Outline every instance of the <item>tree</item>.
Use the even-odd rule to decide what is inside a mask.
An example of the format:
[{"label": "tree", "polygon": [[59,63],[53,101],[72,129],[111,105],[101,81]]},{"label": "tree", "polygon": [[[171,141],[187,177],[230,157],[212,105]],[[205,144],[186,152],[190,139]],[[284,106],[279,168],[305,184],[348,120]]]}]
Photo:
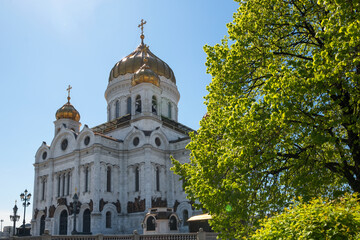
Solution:
[{"label": "tree", "polygon": [[343,240],[360,239],[360,204],[356,195],[352,196],[347,194],[345,197],[332,201],[321,198],[312,200],[308,203],[306,203],[300,199],[300,201],[295,202],[295,204],[281,214],[263,220],[261,224],[262,228],[257,230],[255,234],[249,238],[253,240],[304,239],[326,239]]},{"label": "tree", "polygon": [[175,160],[173,170],[183,178],[186,192],[191,200],[212,214],[214,229],[222,233],[222,237],[241,237],[258,227],[258,220],[269,214],[280,211],[295,197],[302,196],[305,201],[317,196],[337,197],[344,192],[360,192],[360,83],[360,5],[359,1],[342,0],[245,0],[239,2],[239,9],[234,15],[234,21],[227,25],[229,36],[224,38],[220,44],[204,47],[207,57],[207,72],[212,75],[212,81],[208,87],[209,94],[205,98],[208,112],[200,123],[200,128],[196,134],[191,134],[191,142],[187,147],[191,152],[191,163],[181,164]]}]

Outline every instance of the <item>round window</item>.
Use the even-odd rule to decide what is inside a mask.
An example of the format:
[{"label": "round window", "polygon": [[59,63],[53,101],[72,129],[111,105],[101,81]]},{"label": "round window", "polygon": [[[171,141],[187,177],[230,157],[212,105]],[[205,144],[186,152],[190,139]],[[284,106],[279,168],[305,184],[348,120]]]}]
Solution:
[{"label": "round window", "polygon": [[159,137],[156,137],[155,140],[156,145],[159,146],[161,145],[161,141]]},{"label": "round window", "polygon": [[47,156],[47,152],[45,152],[47,151],[43,152],[42,157],[43,160],[45,160]]},{"label": "round window", "polygon": [[64,150],[67,148],[68,144],[68,140],[66,139],[64,139],[61,144],[61,149]]},{"label": "round window", "polygon": [[139,144],[139,138],[137,137],[136,136],[133,140],[133,145],[136,146]]},{"label": "round window", "polygon": [[86,136],[84,140],[84,144],[87,145],[88,145],[90,141],[90,137],[88,136]]}]

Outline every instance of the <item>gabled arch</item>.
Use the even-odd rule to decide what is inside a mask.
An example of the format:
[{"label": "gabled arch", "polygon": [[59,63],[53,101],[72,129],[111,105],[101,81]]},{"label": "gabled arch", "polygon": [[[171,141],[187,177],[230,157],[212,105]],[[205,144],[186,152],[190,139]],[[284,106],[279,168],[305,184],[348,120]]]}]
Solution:
[{"label": "gabled arch", "polygon": [[[149,140],[151,145],[157,148],[165,150],[163,149],[168,149],[169,145],[168,139],[164,133],[161,128],[160,128],[156,130],[152,132],[152,133]],[[161,143],[162,144],[158,145],[158,140],[157,142],[156,138],[159,138]]]},{"label": "gabled arch", "polygon": [[[77,140],[73,132],[67,128],[61,127],[60,132],[56,135],[51,144],[50,149],[50,157],[54,158],[58,156],[64,155],[65,153],[69,153],[77,149]],[[65,150],[62,150],[61,146],[61,142],[65,139],[67,139],[68,142]]]},{"label": "gabled arch", "polygon": [[[77,149],[81,149],[86,148],[92,145],[95,141],[95,136],[93,131],[86,125],[85,125],[78,135],[77,140],[76,138],[77,142],[76,147]],[[87,136],[90,138],[89,141],[88,145],[85,144],[84,141]]]},{"label": "gabled arch", "polygon": [[[139,130],[135,128],[133,128],[127,135],[124,139],[124,148],[129,150],[132,149],[140,147],[145,143],[146,138],[144,132]],[[138,137],[139,139],[139,144],[136,146],[134,146],[133,141],[135,137]]]}]

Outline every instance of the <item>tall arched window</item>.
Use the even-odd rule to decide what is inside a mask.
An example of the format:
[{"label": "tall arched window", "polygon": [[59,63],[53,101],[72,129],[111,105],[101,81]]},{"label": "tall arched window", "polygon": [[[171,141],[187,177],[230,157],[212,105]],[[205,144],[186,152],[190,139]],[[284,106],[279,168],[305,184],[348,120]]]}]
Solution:
[{"label": "tall arched window", "polygon": [[111,228],[111,212],[109,211],[107,212],[106,213],[106,228]]},{"label": "tall arched window", "polygon": [[188,225],[188,221],[187,223],[188,217],[188,212],[189,211],[185,210],[183,212],[183,225],[186,226]]},{"label": "tall arched window", "polygon": [[66,184],[65,186],[66,177],[65,174],[63,174],[62,183],[62,196],[65,196],[65,188]]},{"label": "tall arched window", "polygon": [[172,107],[170,102],[168,102],[168,118],[170,118],[171,120],[172,114]]},{"label": "tall arched window", "polygon": [[42,195],[41,200],[45,200],[45,195],[46,185],[46,181],[44,178],[42,181]]},{"label": "tall arched window", "polygon": [[156,96],[153,96],[152,99],[152,113],[157,115],[157,100]]},{"label": "tall arched window", "polygon": [[160,170],[158,166],[156,169],[156,191],[160,191]]},{"label": "tall arched window", "polygon": [[43,235],[43,234],[45,230],[45,215],[42,215],[40,219],[40,230],[39,235]]},{"label": "tall arched window", "polygon": [[88,192],[88,183],[89,173],[89,169],[87,166],[85,169],[85,192]]},{"label": "tall arched window", "polygon": [[117,119],[120,115],[120,107],[119,100],[117,100],[115,104],[115,116]]},{"label": "tall arched window", "polygon": [[132,105],[131,101],[131,97],[128,97],[127,100],[127,114],[131,114],[131,103]]},{"label": "tall arched window", "polygon": [[170,226],[170,230],[177,230],[177,220],[175,216],[171,216],[170,219],[170,224],[169,222]]},{"label": "tall arched window", "polygon": [[90,210],[88,209],[86,209],[83,214],[83,232],[86,233],[90,233],[91,231],[91,217]]},{"label": "tall arched window", "polygon": [[58,195],[57,193],[58,197],[60,197],[61,187],[61,175],[58,175]]},{"label": "tall arched window", "polygon": [[136,167],[135,172],[135,191],[139,191],[139,179],[140,181],[139,176],[139,167]]},{"label": "tall arched window", "polygon": [[135,111],[136,113],[140,113],[142,112],[142,108],[141,97],[139,94],[136,98],[135,105]]},{"label": "tall arched window", "polygon": [[149,216],[146,221],[146,230],[149,231],[155,231],[155,226],[156,228],[155,223],[155,218],[151,216]]},{"label": "tall arched window", "polygon": [[107,167],[107,184],[106,186],[107,192],[111,192],[111,167],[109,167],[111,166]]},{"label": "tall arched window", "polygon": [[70,173],[68,173],[67,176],[67,190],[66,191],[68,192],[66,192],[68,196],[70,193],[70,176],[71,178]]},{"label": "tall arched window", "polygon": [[59,228],[59,235],[67,235],[67,230],[68,218],[68,214],[66,210],[63,210],[60,215]]}]

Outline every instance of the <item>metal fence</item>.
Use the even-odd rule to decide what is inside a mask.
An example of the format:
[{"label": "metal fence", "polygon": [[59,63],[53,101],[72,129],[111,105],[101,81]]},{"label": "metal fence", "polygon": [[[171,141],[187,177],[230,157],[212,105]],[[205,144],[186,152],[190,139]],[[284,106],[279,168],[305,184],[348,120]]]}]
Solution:
[{"label": "metal fence", "polygon": [[[76,235],[66,236],[58,235],[54,236],[50,235],[35,236],[17,237],[10,237],[4,239],[13,240],[213,240],[217,239],[217,233],[204,232],[200,230],[198,233],[189,233],[167,234],[141,235],[136,233],[129,235],[104,235],[100,234],[96,235]],[[0,238],[3,239],[5,238]]]}]

